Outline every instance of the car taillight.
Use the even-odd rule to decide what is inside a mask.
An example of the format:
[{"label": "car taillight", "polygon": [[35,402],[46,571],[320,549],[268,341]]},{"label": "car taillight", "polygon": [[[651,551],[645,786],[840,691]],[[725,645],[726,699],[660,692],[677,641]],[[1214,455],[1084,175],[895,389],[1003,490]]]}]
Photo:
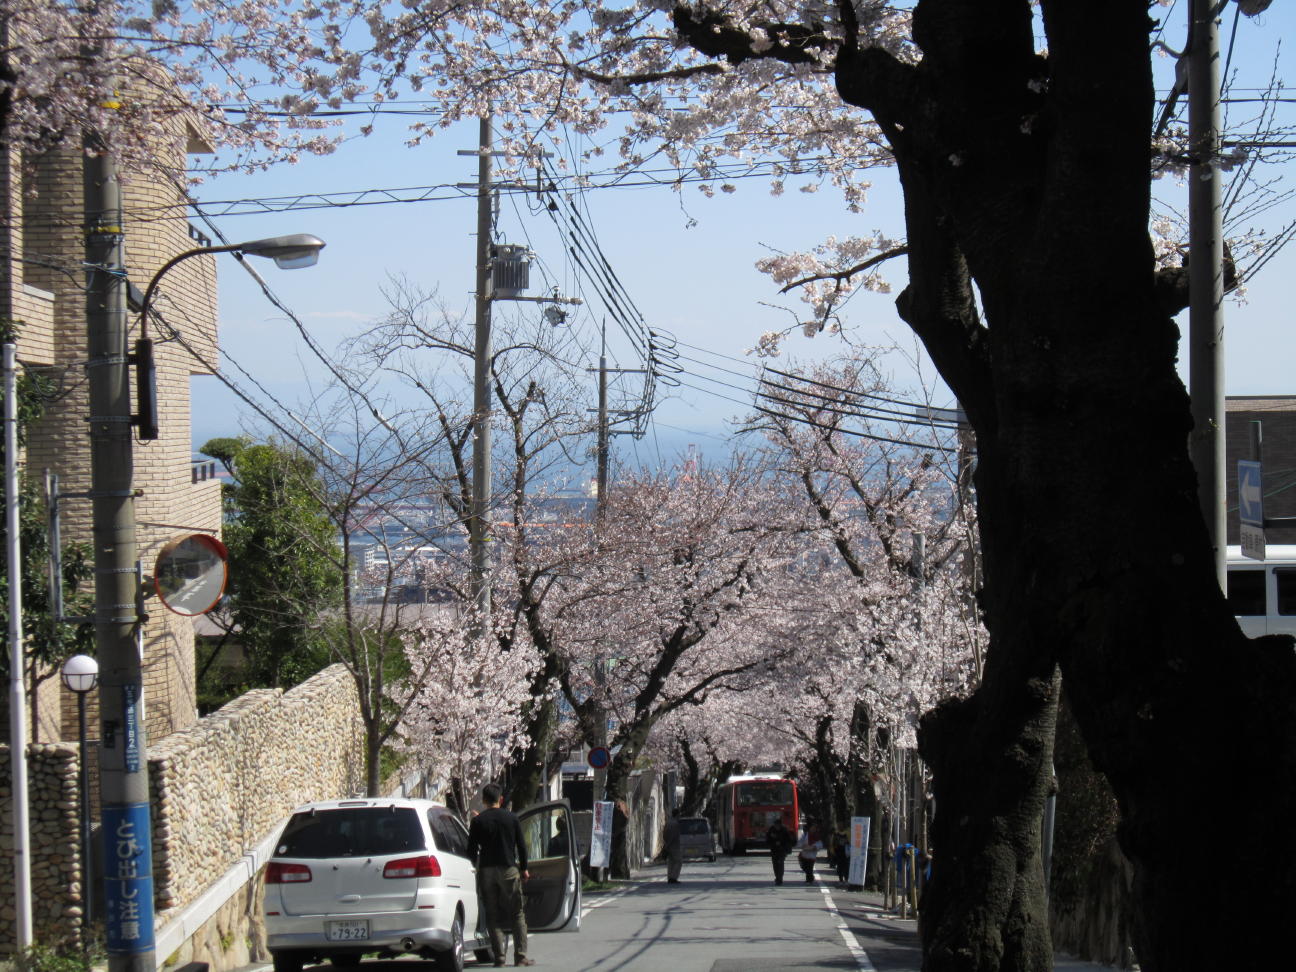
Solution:
[{"label": "car taillight", "polygon": [[308,865],[270,861],[267,865],[265,876],[265,884],[303,883],[312,881],[312,874]]},{"label": "car taillight", "polygon": [[422,856],[391,861],[386,864],[383,871],[383,878],[410,878],[439,877],[442,872],[437,858],[433,855]]}]

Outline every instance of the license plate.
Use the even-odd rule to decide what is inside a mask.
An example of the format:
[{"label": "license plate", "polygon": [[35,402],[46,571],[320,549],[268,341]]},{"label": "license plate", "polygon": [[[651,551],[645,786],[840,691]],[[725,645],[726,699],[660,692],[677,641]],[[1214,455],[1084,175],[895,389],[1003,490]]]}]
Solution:
[{"label": "license plate", "polygon": [[326,936],[329,941],[360,941],[369,939],[369,920],[342,920],[327,922],[326,931]]}]

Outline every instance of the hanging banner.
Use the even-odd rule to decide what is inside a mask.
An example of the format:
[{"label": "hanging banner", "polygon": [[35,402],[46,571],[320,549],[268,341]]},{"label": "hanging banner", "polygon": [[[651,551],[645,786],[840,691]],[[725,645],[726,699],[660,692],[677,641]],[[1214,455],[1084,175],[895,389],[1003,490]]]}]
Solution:
[{"label": "hanging banner", "polygon": [[604,868],[610,866],[610,857],[614,803],[610,801],[595,801],[590,851],[590,868]]},{"label": "hanging banner", "polygon": [[863,886],[865,882],[867,863],[867,855],[871,824],[871,817],[852,817],[851,827],[850,854],[848,884],[852,886]]}]

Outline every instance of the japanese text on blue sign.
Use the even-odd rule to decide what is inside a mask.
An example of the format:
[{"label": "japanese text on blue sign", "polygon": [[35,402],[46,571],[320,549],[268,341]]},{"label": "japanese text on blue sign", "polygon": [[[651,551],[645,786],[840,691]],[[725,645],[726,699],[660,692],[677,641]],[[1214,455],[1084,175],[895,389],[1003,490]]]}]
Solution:
[{"label": "japanese text on blue sign", "polygon": [[106,935],[108,953],[127,954],[152,951],[154,944],[149,808],[146,803],[121,806],[104,806],[102,813],[105,871]]}]

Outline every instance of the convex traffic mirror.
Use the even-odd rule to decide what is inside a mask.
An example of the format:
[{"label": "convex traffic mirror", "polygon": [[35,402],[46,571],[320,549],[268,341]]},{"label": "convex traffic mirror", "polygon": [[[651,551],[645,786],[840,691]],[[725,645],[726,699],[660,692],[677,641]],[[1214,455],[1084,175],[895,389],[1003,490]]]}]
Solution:
[{"label": "convex traffic mirror", "polygon": [[193,616],[204,614],[214,608],[223,595],[228,574],[228,553],[222,542],[214,537],[203,534],[193,534],[169,542],[158,555],[154,570],[154,585],[158,597],[169,610],[182,615]]}]

